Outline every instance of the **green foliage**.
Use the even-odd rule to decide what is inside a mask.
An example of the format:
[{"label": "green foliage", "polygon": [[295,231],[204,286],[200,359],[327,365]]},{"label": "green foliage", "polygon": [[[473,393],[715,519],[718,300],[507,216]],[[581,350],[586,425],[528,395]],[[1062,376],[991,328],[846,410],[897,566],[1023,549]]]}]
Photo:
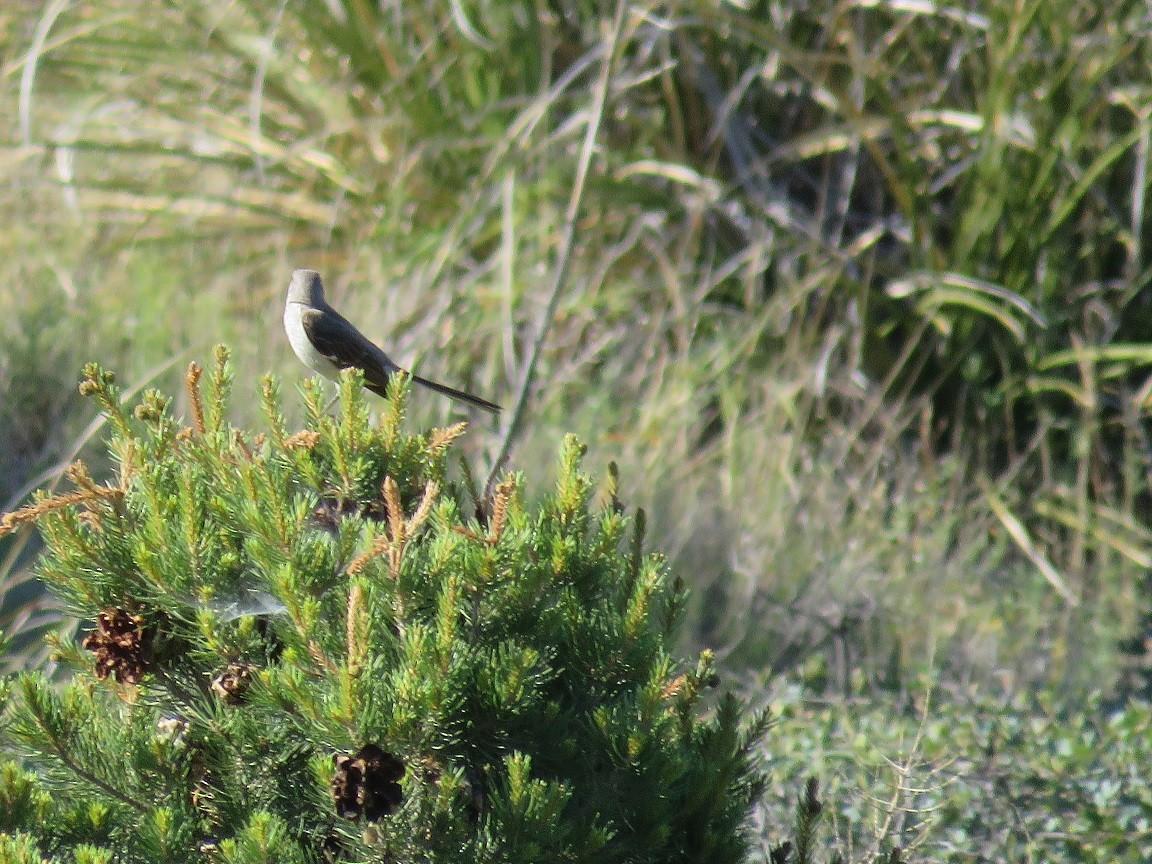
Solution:
[{"label": "green foliage", "polygon": [[761,814],[767,837],[778,835],[809,775],[821,776],[823,814],[813,860],[851,849],[850,861],[887,861],[896,849],[906,863],[958,864],[962,862],[1037,861],[1065,864],[1088,862],[1138,864],[1152,856],[1149,820],[1152,816],[1152,796],[1144,779],[1152,750],[1152,710],[1146,702],[1111,708],[1095,697],[1064,707],[1051,698],[1018,697],[965,699],[918,692],[906,705],[853,705],[813,699],[797,687],[774,687],[770,699],[774,720],[767,800]]},{"label": "green foliage", "polygon": [[261,385],[268,430],[255,438],[225,420],[233,373],[222,348],[205,384],[195,363],[187,375],[191,425],[183,428],[159,391],[148,391],[128,411],[110,373],[89,365],[80,391],[97,399],[108,416],[116,477],[100,485],[78,464],[69,472],[77,492],[39,500],[5,520],[7,529],[36,519],[48,546],[37,570],[74,616],[94,627],[80,644],[58,641],[56,654],[77,669],[75,680],[59,686],[36,672],[22,674],[4,712],[4,749],[24,761],[7,763],[0,777],[9,849],[26,850],[26,834],[49,860],[184,861],[482,861],[741,861],[749,808],[762,787],[749,755],[763,724],[742,725],[737,701],[725,696],[701,719],[713,673],[709,654],[685,670],[668,651],[683,592],[616,505],[593,508],[594,486],[581,469],[582,446],[565,441],[556,491],[534,511],[522,502],[523,477],[506,477],[478,522],[446,472],[449,447],[464,425],[413,436],[401,432],[403,394],[398,387],[374,424],[357,376],[344,376],[337,416],[328,416],[315,380],[303,387],[306,429],[289,433],[274,380]]},{"label": "green foliage", "polygon": [[[972,499],[995,512],[1022,559],[1066,601],[1122,605],[1131,577],[1117,568],[1149,566],[1152,543],[1141,509],[1148,496],[1144,382],[1147,372],[1147,54],[1143,4],[1129,0],[1102,14],[1089,0],[998,0],[976,10],[818,0],[645,4],[436,2],[386,11],[365,3],[168,2],[144,23],[123,0],[25,9],[4,44],[12,102],[14,162],[39,195],[63,195],[99,239],[74,254],[84,265],[129,252],[114,281],[134,285],[124,317],[158,321],[133,333],[136,344],[183,346],[196,337],[180,321],[264,319],[249,286],[274,284],[285,259],[313,255],[357,285],[391,284],[388,323],[461,374],[518,381],[516,335],[554,327],[532,421],[624,442],[634,466],[649,454],[672,489],[681,463],[714,477],[740,471],[754,431],[773,415],[784,436],[851,438],[869,462],[915,441],[930,455],[953,450],[994,493]],[[554,321],[537,322],[539,274],[552,270],[582,134],[601,128],[583,199],[570,277]],[[196,285],[195,298],[148,306],[154,282]],[[704,502],[740,519],[742,500],[718,489]],[[252,322],[242,338],[213,334],[250,347],[268,344],[268,327]],[[608,75],[607,102],[596,112],[600,72]]]},{"label": "green foliage", "polygon": [[[720,270],[700,295],[739,319],[763,312],[767,294],[806,271],[821,271],[807,298],[814,314],[797,318],[813,335],[854,308],[863,345],[860,365],[894,396],[929,395],[941,420],[980,426],[991,468],[1016,459],[1041,423],[1062,454],[1076,449],[1046,418],[1076,416],[1096,391],[1124,399],[1149,363],[1141,290],[1148,284],[1143,199],[1147,191],[1147,40],[1116,35],[1140,30],[1144,4],[1128,0],[1101,16],[1089,0],[998,0],[973,13],[875,5],[860,10],[829,0],[706,5],[684,0],[659,7],[624,4],[619,43],[606,39],[617,11],[591,2],[476,4],[441,1],[391,11],[352,1],[291,6],[187,0],[166,4],[147,29],[125,12],[122,0],[103,0],[83,8],[46,11],[38,23],[53,39],[34,46],[27,87],[67,93],[102,88],[101,106],[50,132],[54,107],[47,96],[20,116],[25,133],[79,155],[73,175],[102,219],[159,237],[289,231],[292,247],[353,250],[372,240],[400,261],[421,250],[439,259],[432,269],[463,267],[461,249],[479,262],[495,254],[510,214],[533,252],[532,224],[551,237],[573,169],[570,153],[602,63],[611,64],[610,127],[585,208],[604,222],[582,245],[592,254],[616,246],[606,266],[662,307],[675,305],[653,276]],[[504,214],[493,200],[508,175],[520,181]],[[717,313],[696,339],[739,325]],[[661,229],[629,237],[629,225],[643,216]],[[195,34],[173,51],[169,31]]]},{"label": "green foliage", "polygon": [[[693,637],[739,667],[785,671],[827,691],[896,698],[924,670],[960,688],[1055,687],[1070,703],[1114,678],[1118,640],[1133,663],[1122,686],[1147,695],[1149,598],[1148,283],[1149,38],[1145,3],[1033,0],[954,4],[780,0],[620,4],[622,26],[612,40],[614,8],[585,1],[407,3],[384,12],[371,3],[169,1],[145,16],[128,0],[63,3],[13,0],[0,13],[0,168],[5,174],[0,297],[6,322],[0,370],[17,369],[10,391],[32,406],[0,402],[17,432],[53,429],[60,373],[87,332],[130,381],[196,342],[233,341],[242,373],[292,361],[273,313],[290,266],[320,266],[401,354],[452,369],[448,381],[484,376],[483,392],[506,392],[519,378],[520,334],[549,332],[519,464],[539,464],[569,429],[618,458],[624,476],[644,480],[628,497],[648,506],[652,534],[695,588]],[[538,319],[540,277],[551,269],[582,135],[600,121],[568,284],[551,320]],[[608,67],[603,118],[593,118],[597,77]],[[255,424],[259,400],[240,400],[233,415]],[[69,304],[37,306],[59,284]],[[222,600],[233,612],[264,597]],[[876,757],[848,746],[846,760]]]}]

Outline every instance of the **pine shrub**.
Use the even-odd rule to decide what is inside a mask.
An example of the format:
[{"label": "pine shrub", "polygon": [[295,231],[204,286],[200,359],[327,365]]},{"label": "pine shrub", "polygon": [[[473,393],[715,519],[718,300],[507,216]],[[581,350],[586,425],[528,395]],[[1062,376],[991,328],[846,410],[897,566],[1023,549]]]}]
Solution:
[{"label": "pine shrub", "polygon": [[41,498],[0,522],[0,532],[35,520],[48,547],[37,570],[87,635],[55,640],[56,674],[33,670],[3,682],[0,691],[0,862],[563,862],[735,862],[745,857],[748,813],[764,782],[751,754],[764,723],[743,721],[734,697],[710,697],[711,657],[683,666],[669,648],[684,596],[659,556],[643,552],[644,514],[628,517],[617,500],[613,473],[598,492],[580,467],[583,448],[571,437],[563,445],[556,491],[535,507],[523,501],[523,477],[509,474],[482,507],[448,473],[450,451],[465,424],[412,436],[402,432],[403,384],[397,385],[375,423],[356,375],[344,377],[337,414],[329,416],[317,381],[302,386],[306,429],[288,431],[275,381],[260,385],[268,429],[254,436],[226,422],[232,370],[221,348],[205,387],[194,363],[187,379],[191,421],[186,427],[170,413],[170,399],[151,390],[129,412],[109,372],[87,366],[81,391],[98,399],[109,417],[115,477],[99,483],[80,462],[68,472],[76,491]]}]

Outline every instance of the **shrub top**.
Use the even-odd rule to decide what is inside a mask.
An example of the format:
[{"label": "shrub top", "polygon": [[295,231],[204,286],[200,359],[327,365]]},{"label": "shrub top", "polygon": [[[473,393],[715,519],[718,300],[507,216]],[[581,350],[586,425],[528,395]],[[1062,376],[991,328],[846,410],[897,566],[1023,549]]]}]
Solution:
[{"label": "shrub top", "polygon": [[127,414],[111,374],[89,365],[80,390],[101,400],[111,425],[116,477],[101,485],[79,463],[68,473],[76,489],[6,516],[5,530],[35,519],[48,545],[38,573],[90,632],[79,642],[59,641],[56,652],[77,670],[72,681],[58,686],[36,672],[6,683],[0,790],[0,860],[185,861],[629,861],[738,861],[744,856],[744,821],[761,782],[748,753],[761,724],[741,729],[736,701],[723,697],[704,712],[701,699],[714,676],[708,654],[684,668],[668,651],[684,593],[659,556],[643,552],[644,514],[629,519],[618,502],[612,471],[595,506],[593,482],[579,469],[583,448],[571,437],[563,444],[556,490],[535,508],[524,505],[520,475],[509,475],[480,503],[449,478],[448,455],[466,424],[410,436],[401,432],[404,384],[398,381],[375,423],[355,373],[342,380],[338,413],[329,417],[317,382],[302,386],[307,428],[287,430],[275,381],[261,384],[268,429],[254,436],[225,422],[232,371],[221,348],[204,393],[195,363],[188,372],[190,427],[172,417],[169,399],[152,390]]}]

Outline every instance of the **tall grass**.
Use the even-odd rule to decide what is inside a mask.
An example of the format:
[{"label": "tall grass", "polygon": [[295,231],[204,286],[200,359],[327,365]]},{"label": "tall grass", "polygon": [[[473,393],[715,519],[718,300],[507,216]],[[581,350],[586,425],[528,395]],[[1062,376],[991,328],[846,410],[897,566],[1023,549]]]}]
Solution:
[{"label": "tall grass", "polygon": [[[29,273],[51,274],[71,304],[41,316],[90,329],[89,339],[67,339],[51,369],[77,367],[84,351],[140,377],[165,360],[225,339],[247,379],[267,369],[299,376],[278,328],[282,286],[295,265],[324,270],[339,306],[406,364],[499,400],[518,392],[537,336],[544,336],[513,463],[532,463],[572,428],[620,463],[627,498],[648,508],[659,537],[699,589],[697,637],[721,646],[732,663],[796,670],[846,688],[855,676],[893,687],[927,663],[953,669],[957,680],[1090,683],[1109,673],[1111,638],[1126,626],[1152,546],[1144,514],[1152,449],[1147,444],[1146,227],[1149,94],[1144,4],[998,0],[975,10],[945,4],[848,2],[632,3],[615,8],[584,2],[399,4],[169,0],[144,17],[124,0],[38,4],[10,5],[2,33],[7,201],[18,215],[4,297],[16,309]],[[499,451],[500,429],[477,428],[472,459],[485,468]],[[22,381],[40,381],[44,358],[20,350],[5,348]],[[588,130],[594,143],[574,223],[568,210]],[[448,410],[430,399],[414,407],[421,422]],[[82,427],[38,408],[38,424]],[[566,225],[575,227],[568,266],[560,270]],[[601,110],[596,82],[608,73]]]}]

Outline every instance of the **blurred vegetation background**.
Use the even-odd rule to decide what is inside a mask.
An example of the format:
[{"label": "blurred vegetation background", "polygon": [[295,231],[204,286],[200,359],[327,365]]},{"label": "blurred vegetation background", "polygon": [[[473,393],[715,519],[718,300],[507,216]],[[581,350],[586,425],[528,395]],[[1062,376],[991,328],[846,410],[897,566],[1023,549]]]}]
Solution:
[{"label": "blurred vegetation background", "polygon": [[[335,303],[404,365],[507,405],[503,426],[479,417],[468,438],[468,461],[483,476],[517,416],[511,461],[542,483],[565,431],[587,440],[591,465],[618,462],[624,499],[647,510],[654,543],[695,590],[686,648],[713,647],[752,702],[776,704],[783,718],[768,748],[779,766],[779,800],[766,803],[765,849],[806,773],[820,773],[834,818],[828,841],[867,861],[899,845],[905,860],[1148,860],[1152,806],[1124,785],[1142,750],[1111,745],[1091,721],[1130,723],[1128,742],[1149,731],[1136,707],[1150,691],[1152,310],[1147,202],[1152,99],[1152,22],[1146,2],[1070,0],[776,0],[639,2],[444,0],[422,4],[360,0],[168,0],[143,8],[126,0],[9,0],[0,15],[0,453],[0,501],[10,510],[95,436],[98,422],[74,391],[79,368],[89,359],[117,369],[125,386],[176,389],[186,363],[225,341],[252,393],[266,369],[294,382],[303,375],[281,332],[281,302],[292,268],[320,269]],[[0,544],[5,630],[29,634],[53,620],[29,579],[34,537]],[[1058,801],[1018,790],[1046,782],[1035,751],[1049,745],[1103,785]],[[444,422],[454,409],[443,400],[415,394],[412,423]],[[1075,830],[1073,818],[1095,794],[1110,817]],[[1025,749],[992,728],[1044,729]],[[1066,813],[1047,828],[1018,814]],[[513,408],[540,345],[522,412]],[[1124,798],[1123,819],[1100,788]]]}]

